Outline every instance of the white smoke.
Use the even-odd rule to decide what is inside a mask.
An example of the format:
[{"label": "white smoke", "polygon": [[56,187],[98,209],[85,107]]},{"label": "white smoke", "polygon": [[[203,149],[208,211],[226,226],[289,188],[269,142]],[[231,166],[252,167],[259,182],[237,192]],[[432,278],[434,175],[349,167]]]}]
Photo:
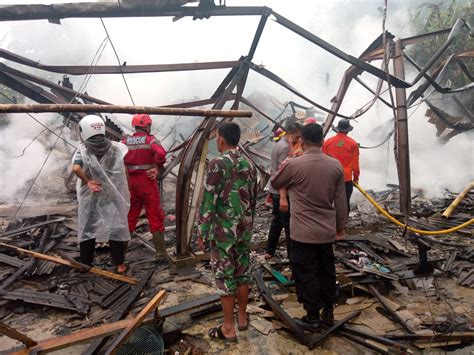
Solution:
[{"label": "white smoke", "polygon": [[[235,60],[248,52],[259,21],[259,17],[220,17],[194,21],[188,17],[173,23],[171,18],[103,19],[121,60],[129,65]],[[227,0],[227,6],[267,6],[337,47],[356,57],[382,32],[382,16],[379,7],[383,7],[383,0],[349,1],[238,1]],[[349,65],[274,22],[270,17],[259,44],[253,61],[276,73],[304,94],[326,107],[330,107],[330,99],[335,95],[344,71]],[[75,64],[88,65],[105,37],[105,32],[99,19],[63,19],[60,26],[44,21],[29,21],[0,23],[0,33],[7,33],[0,41],[2,47],[45,64]],[[412,186],[437,192],[444,188],[460,191],[473,177],[473,135],[465,134],[454,137],[448,144],[441,146],[436,141],[434,128],[423,115],[426,109],[423,104],[409,119],[410,137]],[[213,70],[129,75],[125,76],[136,105],[163,105],[198,98],[202,99],[210,97],[229,70]],[[12,114],[14,123],[2,132],[0,163],[11,170],[8,177],[2,168],[2,188],[8,180],[7,193],[14,194],[35,175],[48,150],[40,144],[31,145],[24,157],[13,160],[2,151],[20,151],[36,131],[27,128],[43,129],[28,118]],[[374,150],[361,150],[361,184],[367,188],[383,188],[386,183],[398,183],[391,142]],[[89,81],[86,89],[89,94],[115,104],[131,104],[130,99],[120,75],[94,75]],[[379,143],[384,135],[374,137],[371,131],[376,127],[389,121],[393,116],[392,111],[378,102],[370,111],[355,122],[352,136],[365,146]],[[408,10],[414,10],[422,1],[399,1],[389,1],[387,29],[397,37],[415,35],[409,23]],[[281,102],[292,100],[307,105],[304,101],[256,73],[250,72],[244,96],[249,96],[257,90],[274,95]],[[354,82],[347,94],[340,112],[349,115],[374,97]],[[169,116],[155,117],[155,134],[161,138],[168,130],[175,119]],[[109,43],[97,64],[117,65],[115,55]],[[360,77],[375,89],[376,79],[367,73]],[[116,118],[127,128],[130,124],[130,115],[121,115]],[[75,89],[79,88],[85,77],[71,77]],[[42,73],[55,82],[61,78],[60,74]],[[34,3],[34,1],[15,1],[15,3]],[[60,168],[69,162],[65,161],[55,167]],[[22,179],[11,179],[15,175],[22,175]],[[4,138],[6,134],[20,139]],[[407,81],[414,76],[408,72]],[[389,95],[383,94],[384,99],[389,100]]]}]

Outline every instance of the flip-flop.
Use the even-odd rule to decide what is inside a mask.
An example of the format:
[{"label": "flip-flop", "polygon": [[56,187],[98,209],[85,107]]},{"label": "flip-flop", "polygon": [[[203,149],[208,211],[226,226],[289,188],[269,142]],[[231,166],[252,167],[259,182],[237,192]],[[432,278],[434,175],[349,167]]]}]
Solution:
[{"label": "flip-flop", "polygon": [[238,330],[240,331],[244,331],[248,329],[249,325],[249,314],[250,313],[246,312],[246,320],[247,320],[245,325],[243,326],[239,324],[238,325]]},{"label": "flip-flop", "polygon": [[223,324],[219,325],[219,326],[209,329],[208,333],[209,337],[213,339],[217,339],[222,340],[226,342],[237,342],[237,338],[236,336],[232,337],[227,337],[223,334],[222,330]]}]

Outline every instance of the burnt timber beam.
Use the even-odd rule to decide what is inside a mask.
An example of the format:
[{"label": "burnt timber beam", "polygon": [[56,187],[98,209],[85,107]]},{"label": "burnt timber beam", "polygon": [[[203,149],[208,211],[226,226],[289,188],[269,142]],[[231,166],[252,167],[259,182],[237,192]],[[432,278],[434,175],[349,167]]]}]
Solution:
[{"label": "burnt timber beam", "polygon": [[202,70],[223,69],[235,67],[240,65],[239,61],[227,61],[205,62],[192,63],[160,64],[132,65],[121,66],[113,65],[99,65],[95,66],[85,65],[48,65],[37,62],[4,49],[0,49],[0,57],[19,64],[50,72],[73,75],[106,74],[119,74],[148,73],[162,72],[185,71]]},{"label": "burnt timber beam", "polygon": [[127,113],[131,114],[144,113],[160,115],[194,116],[215,117],[252,117],[252,111],[234,110],[227,110],[213,109],[209,110],[203,109],[193,109],[179,108],[163,107],[141,106],[109,105],[81,104],[34,104],[30,105],[26,104],[2,104],[0,107],[0,113],[22,113],[69,112],[92,113]]},{"label": "burnt timber beam", "polygon": [[0,6],[0,21],[46,20],[52,20],[70,18],[102,18],[125,17],[192,17],[205,15],[209,16],[260,16],[266,7],[254,6],[230,7],[219,7],[209,10],[203,10],[196,7],[180,7],[172,9],[162,7],[154,5],[138,5],[126,7],[116,3],[97,2],[99,3],[68,3],[48,5],[8,5]]},{"label": "burnt timber beam", "polygon": [[[396,107],[395,111],[396,115],[395,120],[395,143],[394,147],[397,164],[397,169],[400,188],[400,210],[405,216],[405,222],[408,226],[409,215],[411,214],[411,189],[410,166],[409,145],[407,104],[406,89],[397,87],[395,90],[395,95]],[[400,39],[394,43],[393,67],[395,75],[405,78],[404,59],[402,45]]]}]

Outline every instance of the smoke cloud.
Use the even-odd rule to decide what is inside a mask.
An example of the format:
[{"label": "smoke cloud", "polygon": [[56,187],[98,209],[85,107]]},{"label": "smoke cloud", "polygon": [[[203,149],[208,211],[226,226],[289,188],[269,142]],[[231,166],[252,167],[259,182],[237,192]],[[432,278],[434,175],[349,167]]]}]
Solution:
[{"label": "smoke cloud", "polygon": [[[235,60],[248,52],[259,21],[259,17],[218,17],[205,20],[182,19],[174,23],[170,18],[103,19],[121,61],[128,64],[177,63],[229,60]],[[327,107],[336,92],[343,74],[349,65],[279,25],[269,18],[253,61],[276,73],[307,96]],[[382,31],[382,0],[348,1],[237,1],[227,0],[227,6],[265,5],[353,56],[358,56]],[[99,19],[64,19],[59,26],[43,21],[0,23],[0,46],[45,64],[89,64],[106,35]],[[422,104],[409,110],[412,186],[436,194],[446,188],[459,192],[473,177],[473,134],[459,135],[443,146],[438,143],[435,136],[435,129],[424,116],[426,105]],[[35,175],[47,155],[53,136],[31,145],[23,157],[11,159],[43,128],[25,115],[12,115],[12,122],[0,131],[1,196],[0,203],[19,195]],[[214,70],[151,74],[134,74],[125,76],[136,105],[161,105],[210,97],[228,71]],[[361,150],[361,183],[365,188],[379,189],[390,183],[397,183],[392,137],[390,142],[372,150]],[[391,129],[392,110],[377,102],[368,113],[354,121],[353,137],[365,146],[376,145]],[[131,100],[120,75],[93,75],[85,90],[91,95],[116,104],[130,104]],[[389,1],[387,29],[397,37],[414,35],[408,16],[422,1],[399,1]],[[279,102],[294,101],[306,105],[302,100],[256,73],[250,72],[244,97],[260,91],[275,96]],[[347,94],[340,112],[349,116],[374,97],[354,82]],[[175,121],[173,117],[155,116],[154,132],[160,139],[169,131]],[[60,173],[70,161],[65,158],[49,160],[41,176]],[[102,65],[117,65],[117,60],[109,42],[98,62]],[[178,128],[186,138],[198,120],[182,118]],[[46,124],[57,127],[61,119],[45,115],[38,115]],[[130,128],[130,115],[118,115],[114,117],[125,129]],[[360,77],[375,89],[377,81],[372,75],[364,74]],[[72,76],[74,88],[79,88],[84,80],[83,76]],[[44,72],[40,74],[54,81],[61,80],[61,75]],[[412,69],[407,65],[407,81],[414,77]],[[373,130],[380,126],[380,135],[373,134]],[[15,3],[33,3],[33,1],[15,1]],[[390,100],[386,92],[382,98]]]}]

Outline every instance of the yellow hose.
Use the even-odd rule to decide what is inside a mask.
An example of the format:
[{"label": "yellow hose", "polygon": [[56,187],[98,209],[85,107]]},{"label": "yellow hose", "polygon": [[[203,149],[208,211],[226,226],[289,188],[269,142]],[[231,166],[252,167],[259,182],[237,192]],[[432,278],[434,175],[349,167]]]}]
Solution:
[{"label": "yellow hose", "polygon": [[455,227],[448,229],[436,231],[430,231],[413,228],[399,221],[392,216],[386,211],[364,190],[355,182],[353,182],[354,186],[367,198],[376,209],[386,217],[393,223],[399,226],[415,233],[426,235],[435,235],[446,234],[454,232],[464,228],[474,223],[474,219],[471,219]]}]

